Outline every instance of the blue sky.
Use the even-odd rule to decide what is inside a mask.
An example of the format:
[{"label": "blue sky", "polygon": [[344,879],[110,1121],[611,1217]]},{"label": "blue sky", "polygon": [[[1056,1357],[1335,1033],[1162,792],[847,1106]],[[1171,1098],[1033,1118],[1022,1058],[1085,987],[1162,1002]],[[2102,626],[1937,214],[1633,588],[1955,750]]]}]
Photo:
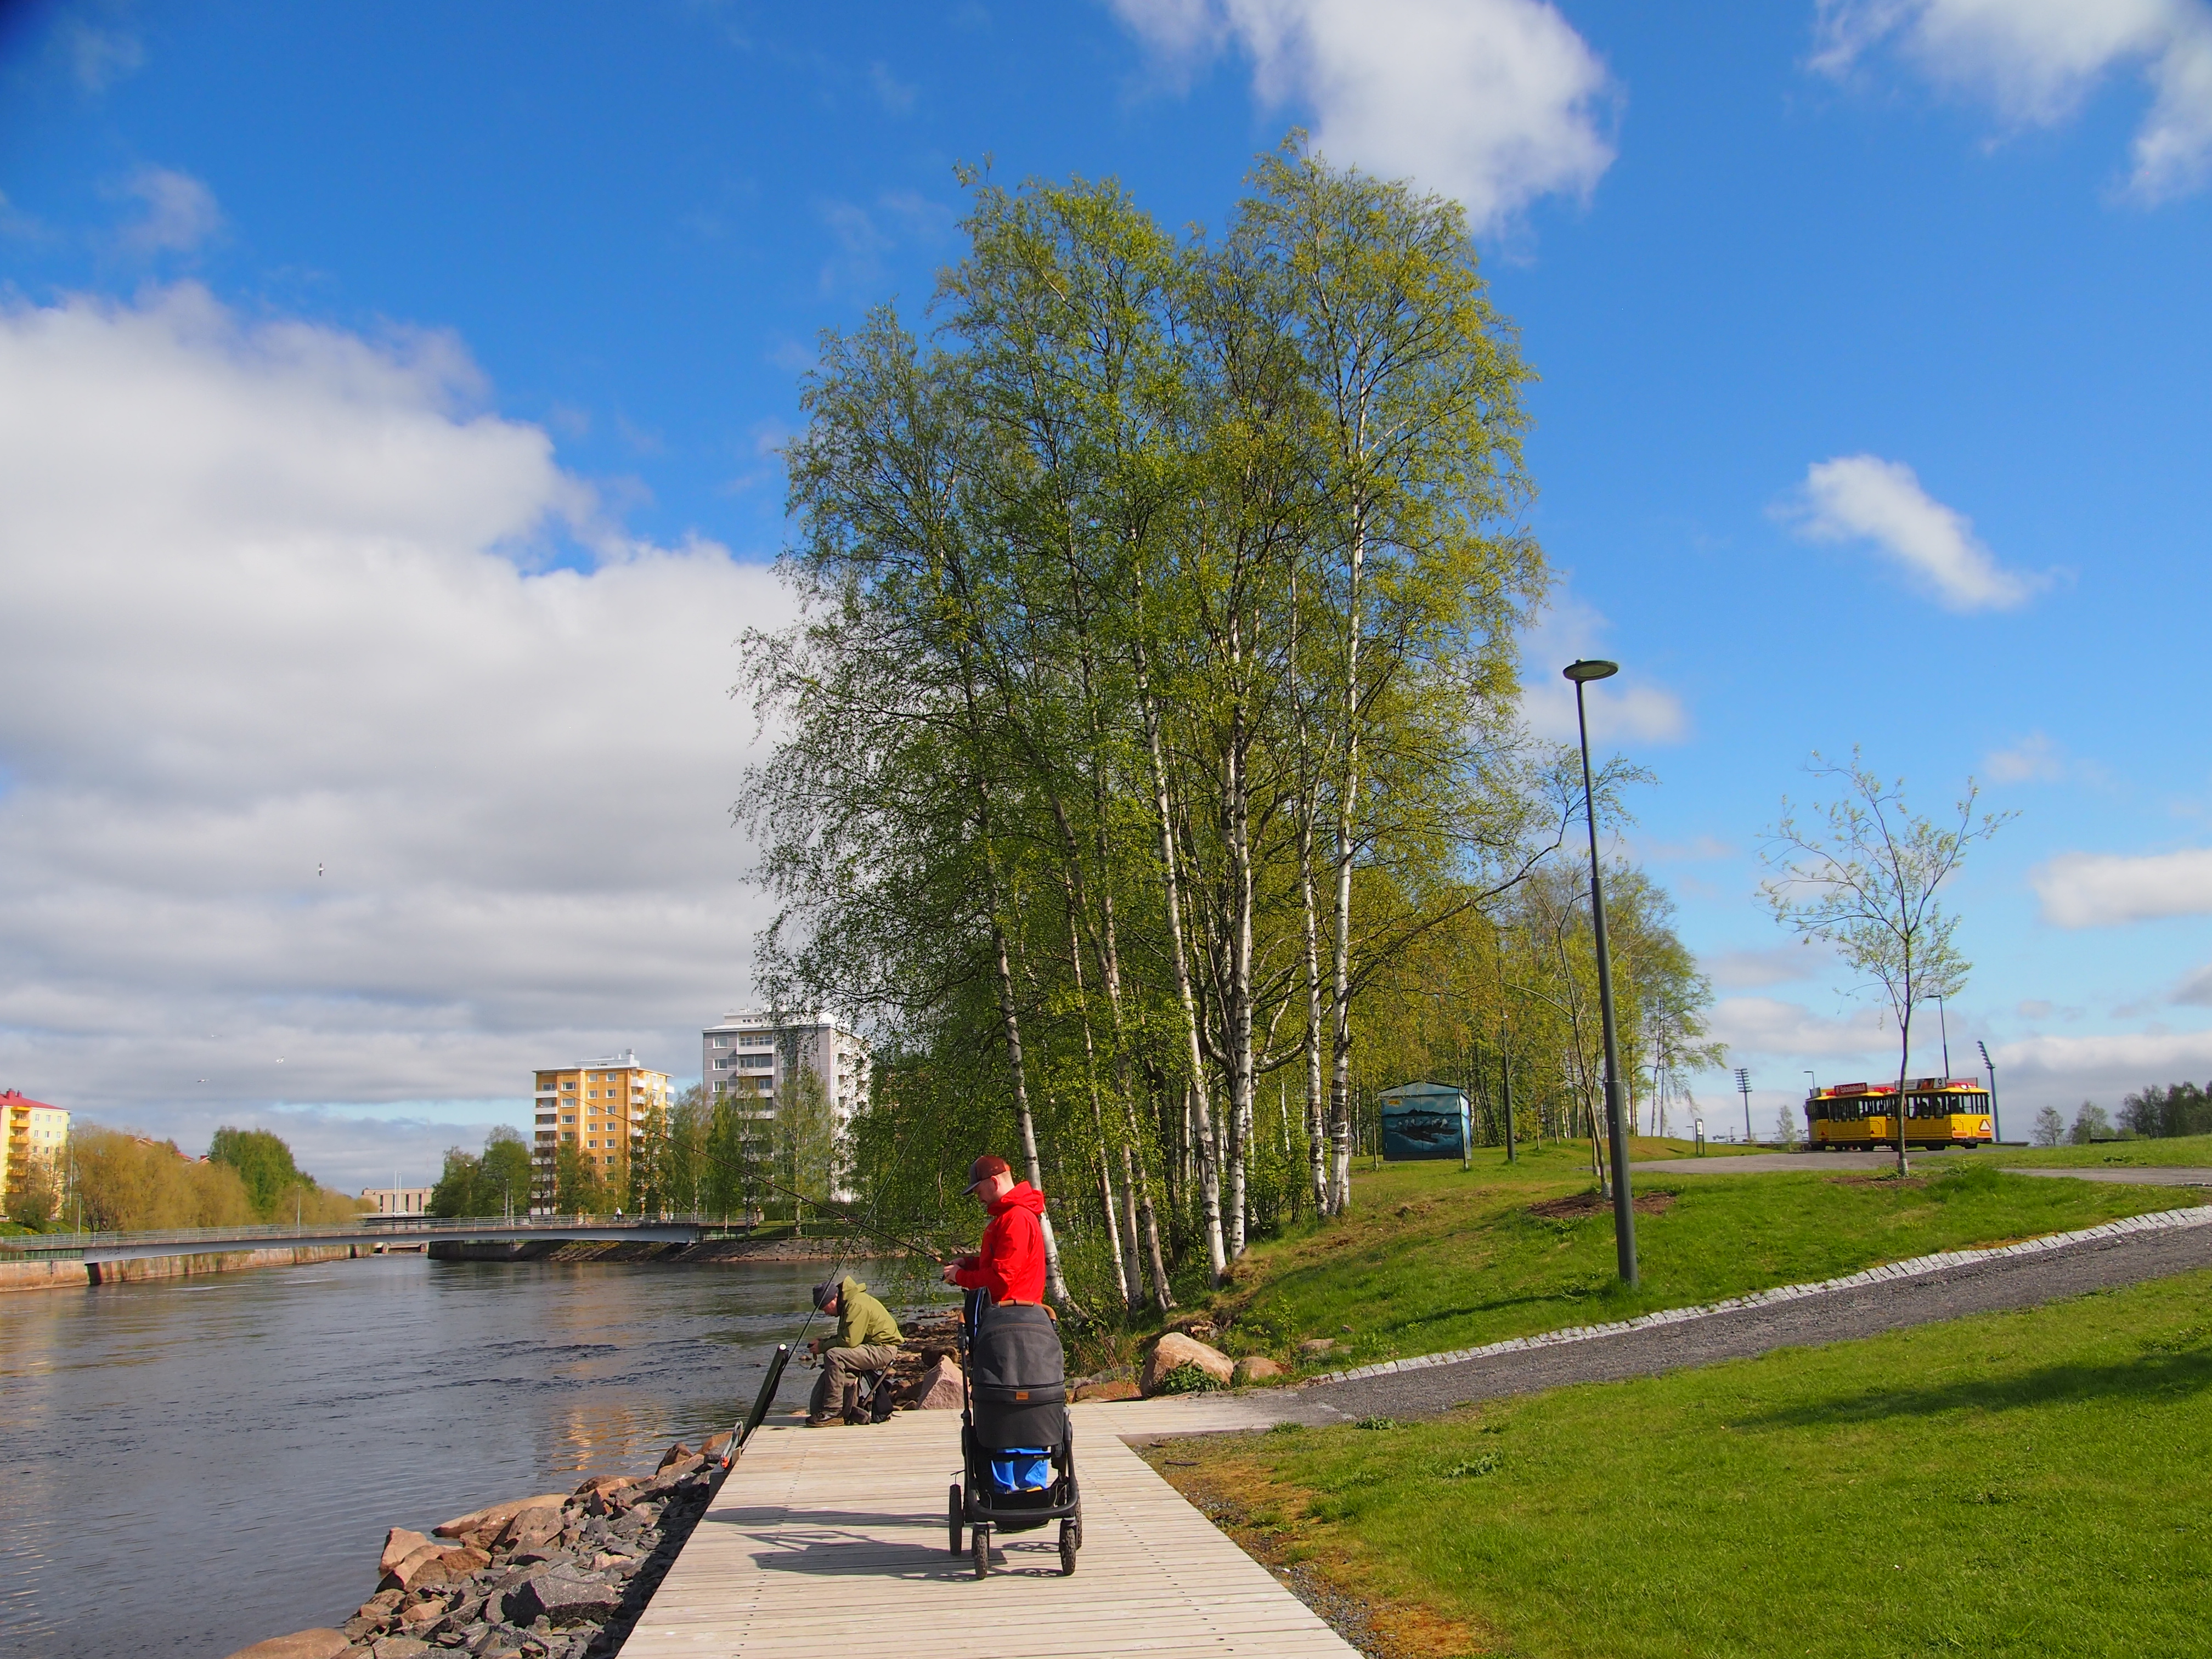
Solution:
[{"label": "blue sky", "polygon": [[1531,719],[1559,731],[1557,665],[1585,650],[1621,660],[1605,738],[1655,770],[1632,845],[1676,894],[1765,1128],[1804,1080],[1878,1073],[1883,1038],[1845,976],[1784,939],[1755,900],[1757,841],[1813,752],[1864,752],[1932,807],[1975,777],[2012,822],[1954,889],[1975,979],[1951,1012],[1954,1057],[1988,1039],[2014,1112],[2212,1072],[2212,776],[2197,665],[2212,541],[2212,5],[1917,0],[1676,8],[1515,0],[1162,0],[1031,6],[17,6],[0,26],[1,576],[22,695],[0,717],[0,1069],[27,1093],[192,1141],[247,1115],[289,1130],[337,1180],[433,1162],[459,1124],[523,1113],[514,1079],[548,1055],[627,1045],[682,1075],[700,1026],[744,997],[744,947],[758,911],[726,811],[753,730],[725,697],[738,629],[783,613],[760,568],[782,538],[779,442],[815,337],[893,298],[911,313],[957,250],[955,163],[989,161],[1000,177],[1116,174],[1169,223],[1220,222],[1252,155],[1304,124],[1330,154],[1467,200],[1495,291],[1535,369],[1533,523],[1562,577],[1554,612],[1530,640]]}]

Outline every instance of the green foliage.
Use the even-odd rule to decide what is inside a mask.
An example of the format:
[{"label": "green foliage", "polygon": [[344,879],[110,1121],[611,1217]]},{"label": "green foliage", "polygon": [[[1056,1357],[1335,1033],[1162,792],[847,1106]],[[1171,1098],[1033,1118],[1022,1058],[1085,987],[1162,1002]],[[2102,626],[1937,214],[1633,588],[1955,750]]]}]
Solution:
[{"label": "green foliage", "polygon": [[481,1156],[457,1148],[447,1149],[440,1179],[434,1185],[427,1207],[428,1213],[440,1218],[527,1213],[534,1179],[529,1148],[517,1130],[501,1124],[489,1131]]},{"label": "green foliage", "polygon": [[1634,1380],[1561,1389],[1408,1426],[1384,1441],[1338,1426],[1296,1437],[1176,1442],[1202,1478],[1227,1465],[1266,1477],[1271,1504],[1305,1512],[1278,1536],[1307,1558],[1341,1563],[1369,1589],[1479,1627],[1487,1651],[1621,1656],[1814,1654],[1852,1659],[1953,1650],[2010,1659],[2194,1651],[2201,1645],[2201,1585],[2212,1570],[2212,1531],[2202,1523],[2201,1472],[2212,1458],[2212,1350],[2203,1318],[2212,1274],[2202,1272],[2025,1311],[1983,1315],[1876,1337]]},{"label": "green foliage", "polygon": [[1173,1367],[1162,1376],[1153,1391],[1158,1395],[1186,1395],[1218,1390],[1225,1386],[1218,1377],[1194,1362],[1188,1361]]},{"label": "green foliage", "polygon": [[2069,1145],[2085,1146],[2094,1140],[2113,1139],[2114,1127],[2107,1113],[2096,1103],[2085,1101],[2079,1109],[2066,1137]]},{"label": "green foliage", "polygon": [[224,1127],[216,1130],[211,1139],[209,1153],[210,1162],[228,1165],[238,1172],[256,1215],[264,1220],[274,1218],[280,1206],[290,1208],[290,1195],[295,1188],[314,1186],[313,1179],[296,1168],[288,1143],[270,1131]]},{"label": "green foliage", "polygon": [[2185,1081],[2169,1085],[2152,1085],[2124,1097],[2117,1123],[2123,1133],[2150,1138],[2177,1138],[2212,1133],[2212,1091]]}]

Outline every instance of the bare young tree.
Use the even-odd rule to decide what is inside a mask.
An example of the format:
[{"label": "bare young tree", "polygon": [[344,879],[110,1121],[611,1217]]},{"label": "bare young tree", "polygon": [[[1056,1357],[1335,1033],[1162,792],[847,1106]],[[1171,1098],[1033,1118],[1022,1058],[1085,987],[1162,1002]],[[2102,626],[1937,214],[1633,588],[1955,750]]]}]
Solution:
[{"label": "bare young tree", "polygon": [[1905,1114],[1912,1012],[1921,1001],[1958,994],[1972,966],[1954,948],[1957,918],[1937,903],[1938,889],[1960,867],[1971,846],[1992,836],[2014,814],[1973,812],[1978,790],[1972,779],[1943,823],[1910,811],[1901,781],[1886,781],[1869,769],[1856,745],[1847,763],[1830,762],[1815,753],[1808,768],[1815,776],[1838,787],[1837,798],[1819,807],[1816,823],[1802,824],[1787,799],[1761,855],[1772,872],[1761,889],[1778,921],[1802,935],[1830,942],[1849,965],[1878,985],[1897,1023],[1900,1055],[1895,1109],[1897,1170],[1907,1170]]}]

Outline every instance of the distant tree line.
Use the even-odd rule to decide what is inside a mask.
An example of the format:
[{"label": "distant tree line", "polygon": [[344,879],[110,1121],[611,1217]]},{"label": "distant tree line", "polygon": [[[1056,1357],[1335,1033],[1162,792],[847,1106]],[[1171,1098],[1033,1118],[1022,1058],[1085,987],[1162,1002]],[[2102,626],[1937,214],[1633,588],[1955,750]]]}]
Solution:
[{"label": "distant tree line", "polygon": [[33,1227],[81,1225],[90,1231],[203,1226],[228,1226],[279,1221],[331,1222],[349,1219],[362,1209],[361,1201],[324,1187],[297,1167],[288,1143],[270,1131],[226,1127],[216,1130],[205,1160],[184,1154],[176,1144],[87,1122],[73,1130],[64,1157],[13,1199],[11,1218]]},{"label": "distant tree line", "polygon": [[2033,1139],[2036,1146],[2078,1145],[2118,1138],[2164,1139],[2212,1133],[2212,1089],[2185,1081],[2168,1085],[2150,1085],[2124,1097],[2116,1121],[2097,1103],[2084,1101],[2069,1125],[2056,1107],[2045,1106],[2036,1115]]}]

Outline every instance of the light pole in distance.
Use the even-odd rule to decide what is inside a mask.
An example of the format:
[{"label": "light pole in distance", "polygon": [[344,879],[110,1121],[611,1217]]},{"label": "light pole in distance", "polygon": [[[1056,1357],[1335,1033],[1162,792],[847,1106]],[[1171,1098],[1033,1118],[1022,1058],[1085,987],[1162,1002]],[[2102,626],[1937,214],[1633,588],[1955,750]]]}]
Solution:
[{"label": "light pole in distance", "polygon": [[1590,859],[1594,935],[1598,974],[1605,1065],[1605,1090],[1615,1221],[1618,1272],[1623,1283],[1633,1286],[1638,1281],[1626,1129],[1620,1087],[1616,1024],[1604,909],[1584,701],[1584,684],[1617,674],[1618,664],[1602,659],[1578,659],[1562,671],[1575,686]]},{"label": "light pole in distance", "polygon": [[1749,1101],[1750,1086],[1747,1068],[1739,1067],[1735,1070],[1736,1086],[1743,1102],[1746,1127],[1746,1144],[1753,1144],[1754,1138],[1753,1133],[1751,1110]]},{"label": "light pole in distance", "polygon": [[1994,1064],[1988,1051],[1985,1041],[1978,1040],[1977,1043],[1989,1079],[1992,1112],[1992,1145],[2002,1144],[2001,1119],[1998,1115],[1998,1103],[1994,1075]]}]

